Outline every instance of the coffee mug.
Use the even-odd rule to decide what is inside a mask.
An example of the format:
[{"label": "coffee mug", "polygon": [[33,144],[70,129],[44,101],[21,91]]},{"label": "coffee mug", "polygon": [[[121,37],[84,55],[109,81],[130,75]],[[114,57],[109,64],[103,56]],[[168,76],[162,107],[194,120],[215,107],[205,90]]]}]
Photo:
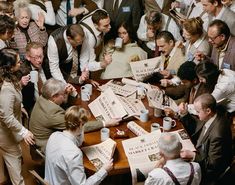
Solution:
[{"label": "coffee mug", "polygon": [[167,131],[176,126],[176,121],[169,117],[164,117],[163,120],[163,130],[166,130]]},{"label": "coffee mug", "polygon": [[120,49],[121,47],[122,49],[123,42],[122,38],[118,37],[115,39],[115,47]]},{"label": "coffee mug", "polygon": [[88,90],[85,86],[82,86],[81,89],[81,100],[84,101],[89,101],[90,99],[90,94]]},{"label": "coffee mug", "polygon": [[92,95],[92,84],[86,84],[84,85],[88,92],[89,92],[90,96]]},{"label": "coffee mug", "polygon": [[110,137],[110,130],[107,128],[103,128],[100,130],[100,134],[101,140],[102,142],[106,140]]},{"label": "coffee mug", "polygon": [[30,72],[30,81],[33,83],[37,83],[38,81],[38,71],[34,70]]},{"label": "coffee mug", "polygon": [[152,123],[151,126],[151,132],[155,131],[159,129],[160,129],[160,124],[156,123]]},{"label": "coffee mug", "polygon": [[162,116],[162,109],[156,108],[154,108],[154,116],[157,117],[157,118]]},{"label": "coffee mug", "polygon": [[145,97],[146,91],[145,87],[140,85],[141,86],[137,86],[137,98],[142,99]]},{"label": "coffee mug", "polygon": [[148,121],[148,117],[149,111],[146,109],[144,109],[140,111],[140,121],[143,122],[147,122]]}]

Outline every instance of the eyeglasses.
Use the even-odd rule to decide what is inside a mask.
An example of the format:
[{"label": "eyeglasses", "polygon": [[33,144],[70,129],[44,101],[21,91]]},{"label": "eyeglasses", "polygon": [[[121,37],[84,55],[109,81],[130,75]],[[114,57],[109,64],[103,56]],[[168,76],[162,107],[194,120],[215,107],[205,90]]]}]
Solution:
[{"label": "eyeglasses", "polygon": [[214,42],[215,42],[216,39],[220,36],[222,35],[220,34],[214,37],[215,38],[208,37],[209,41]]}]

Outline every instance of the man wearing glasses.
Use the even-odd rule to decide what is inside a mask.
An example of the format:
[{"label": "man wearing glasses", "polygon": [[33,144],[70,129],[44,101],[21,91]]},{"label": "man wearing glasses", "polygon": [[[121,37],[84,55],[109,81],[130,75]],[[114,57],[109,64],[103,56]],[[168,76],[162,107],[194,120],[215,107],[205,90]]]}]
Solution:
[{"label": "man wearing glasses", "polygon": [[[228,26],[224,21],[219,20],[215,20],[209,25],[208,32],[208,38],[213,47],[211,56],[210,60],[220,68],[218,69],[227,69],[234,70],[235,72],[235,37],[231,35],[230,30]],[[200,61],[205,59],[206,56],[202,53],[197,51],[196,55],[196,59]]]},{"label": "man wearing glasses", "polygon": [[[51,77],[51,75],[49,69],[44,61],[43,47],[41,43],[36,42],[32,42],[27,44],[26,51],[26,55],[25,57],[26,59],[22,64],[20,69],[23,76],[22,79],[27,85],[24,86],[22,90],[23,102],[24,107],[29,114],[30,114],[35,103],[38,97],[40,96],[41,92],[41,88],[44,82]],[[34,78],[29,76],[31,71],[38,71],[34,74],[37,74],[37,82],[30,82],[30,78]]]}]

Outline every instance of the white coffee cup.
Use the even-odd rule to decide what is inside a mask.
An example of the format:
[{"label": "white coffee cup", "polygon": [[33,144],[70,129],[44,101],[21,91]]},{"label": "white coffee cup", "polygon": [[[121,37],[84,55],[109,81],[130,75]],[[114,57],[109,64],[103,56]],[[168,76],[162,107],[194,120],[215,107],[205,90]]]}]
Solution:
[{"label": "white coffee cup", "polygon": [[92,84],[86,84],[84,85],[88,92],[89,92],[90,96],[92,95]]},{"label": "white coffee cup", "polygon": [[167,131],[176,126],[176,121],[169,117],[164,117],[163,120],[163,130]]},{"label": "white coffee cup", "polygon": [[160,129],[160,124],[156,123],[152,123],[151,126],[151,132],[155,131],[159,129]]},{"label": "white coffee cup", "polygon": [[162,109],[156,108],[154,108],[154,116],[157,117],[157,118],[162,116]]},{"label": "white coffee cup", "polygon": [[144,109],[140,111],[140,121],[143,122],[147,122],[148,121],[148,117],[149,111],[146,109]]},{"label": "white coffee cup", "polygon": [[123,39],[119,37],[118,36],[115,40],[115,47],[120,49],[121,48],[122,48],[123,43]]},{"label": "white coffee cup", "polygon": [[145,87],[141,85],[139,86],[137,86],[137,96],[139,99],[143,99],[145,97],[146,91]]},{"label": "white coffee cup", "polygon": [[34,70],[30,72],[30,81],[33,83],[37,83],[38,81],[38,71]]},{"label": "white coffee cup", "polygon": [[110,130],[107,128],[103,128],[100,130],[100,134],[101,140],[102,142],[106,140],[110,137]]},{"label": "white coffee cup", "polygon": [[82,86],[81,89],[81,100],[84,101],[89,101],[90,99],[90,94],[88,90],[85,86]]}]

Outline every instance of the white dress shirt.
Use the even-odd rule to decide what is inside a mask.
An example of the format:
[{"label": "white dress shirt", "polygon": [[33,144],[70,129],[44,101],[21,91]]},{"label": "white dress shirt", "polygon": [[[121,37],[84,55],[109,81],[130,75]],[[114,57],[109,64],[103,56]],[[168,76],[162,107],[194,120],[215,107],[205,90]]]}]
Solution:
[{"label": "white dress shirt", "polygon": [[[82,71],[87,68],[90,70],[88,71],[96,71],[102,69],[99,61],[98,63],[96,60],[95,48],[100,44],[101,44],[101,40],[100,36],[101,32],[96,29],[92,20],[91,21],[91,16],[88,17],[82,20],[82,22],[86,23],[93,31],[95,35],[95,37],[94,36],[86,27],[82,26],[85,33],[85,37],[83,42],[80,57],[80,65],[81,71]],[[94,38],[96,37],[96,39]],[[97,39],[97,43],[96,41]]]},{"label": "white dress shirt", "polygon": [[[168,160],[164,166],[165,167],[169,168],[170,170],[174,175],[177,179],[181,185],[186,185],[189,179],[189,177],[191,172],[191,168],[188,162],[186,162],[183,160],[179,158],[178,159],[170,160]],[[145,182],[145,185],[175,185],[170,176],[161,168],[155,168],[155,169],[151,171],[148,175],[148,177]],[[201,180],[201,171],[200,167],[198,163],[192,162],[194,169],[195,172],[193,180],[191,184],[192,185],[199,185]]]},{"label": "white dress shirt", "polygon": [[46,13],[43,9],[42,10],[40,6],[33,4],[29,4],[29,9],[31,10],[32,16],[31,18],[35,21],[39,20],[38,19],[38,15],[41,11],[42,12],[45,18],[45,24],[51,25],[55,25],[56,22],[55,17],[54,8],[53,10],[52,2],[50,1],[46,1],[46,2],[38,0],[36,1],[38,1],[45,5],[47,11]]},{"label": "white dress shirt", "polygon": [[220,74],[218,78],[217,83],[212,93],[212,94],[216,100],[217,101],[222,100],[220,99],[226,98],[228,101],[226,105],[227,111],[230,112],[234,112],[235,110],[235,75],[235,71],[234,71],[227,69],[223,69],[222,73]]},{"label": "white dress shirt", "polygon": [[107,176],[107,171],[102,168],[97,172],[93,175],[88,178],[86,176],[83,164],[83,156],[82,152],[78,146],[77,140],[75,136],[68,132],[54,132],[50,137],[47,143],[46,150],[45,174],[45,180],[49,182],[52,185],[96,185],[100,184],[103,179]]},{"label": "white dress shirt", "polygon": [[[51,35],[48,40],[48,44],[47,55],[48,55],[50,71],[53,78],[60,80],[66,83],[66,82],[63,76],[59,67],[59,55],[58,51],[57,46],[53,37]],[[72,54],[73,48],[69,41],[68,40],[66,35],[66,31],[64,31],[63,36],[65,41],[68,54],[68,59],[67,57],[66,62],[70,62],[71,61],[73,56]]]},{"label": "white dress shirt", "polygon": [[[145,41],[148,48],[154,51],[155,49],[156,43],[155,45],[155,40],[149,40],[149,38],[147,36],[147,23],[145,19],[146,15],[146,14],[142,16],[140,22],[139,27],[137,31],[137,35],[140,40]],[[171,19],[167,28],[166,29],[167,23],[167,22],[170,17],[164,14],[162,14],[162,30],[165,30],[171,32],[175,39],[178,40],[182,40],[182,39],[178,25],[176,23],[172,17]]]}]

